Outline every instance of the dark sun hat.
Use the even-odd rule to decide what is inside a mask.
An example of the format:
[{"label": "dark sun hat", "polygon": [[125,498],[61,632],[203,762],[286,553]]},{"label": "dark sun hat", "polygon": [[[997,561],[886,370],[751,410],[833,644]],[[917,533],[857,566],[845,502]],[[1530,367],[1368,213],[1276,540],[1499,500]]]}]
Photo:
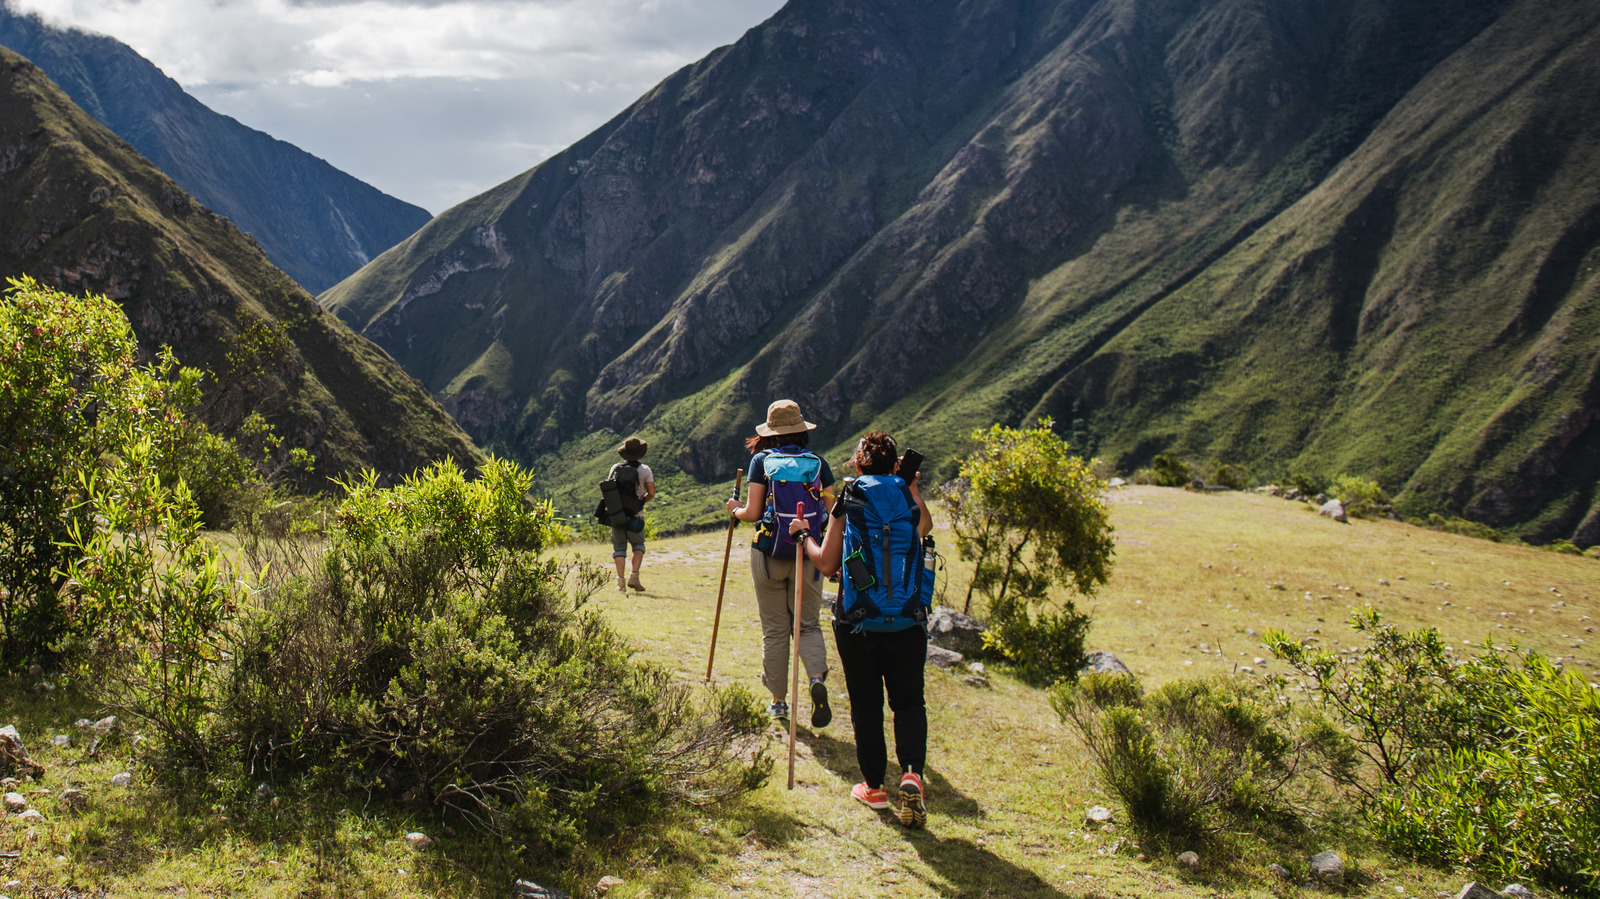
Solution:
[{"label": "dark sun hat", "polygon": [[646,455],[648,444],[636,437],[630,437],[615,449],[626,461],[638,461]]},{"label": "dark sun hat", "polygon": [[756,425],[756,434],[766,437],[805,432],[816,428],[815,424],[805,420],[797,403],[791,400],[777,400],[768,407],[766,423]]}]

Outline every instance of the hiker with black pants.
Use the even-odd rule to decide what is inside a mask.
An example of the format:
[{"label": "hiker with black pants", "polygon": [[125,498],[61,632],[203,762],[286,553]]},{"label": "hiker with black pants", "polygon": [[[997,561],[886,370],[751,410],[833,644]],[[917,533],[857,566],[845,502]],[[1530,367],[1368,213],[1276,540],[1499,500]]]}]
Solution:
[{"label": "hiker with black pants", "polygon": [[[896,754],[902,771],[899,790],[901,822],[909,826],[922,827],[926,819],[926,799],[922,776],[926,765],[927,719],[924,698],[924,671],[927,649],[926,614],[901,617],[898,609],[884,610],[870,621],[850,623],[853,617],[842,608],[847,576],[841,577],[841,596],[835,606],[833,627],[839,658],[844,671],[859,767],[865,780],[852,788],[852,797],[878,811],[889,808],[889,795],[883,790],[888,759],[883,730],[883,708],[885,693],[892,712]],[[898,501],[911,530],[901,536],[901,541],[926,539],[932,529],[931,516],[919,490],[920,472],[908,484],[893,474],[898,462],[894,440],[879,430],[862,438],[851,461],[865,481],[873,481],[878,490],[907,492],[915,510],[907,509],[904,499]],[[801,521],[790,525],[798,541],[803,541],[808,559],[826,576],[836,575],[844,564],[847,532],[856,525],[843,521],[848,503],[856,501],[855,484],[849,482],[831,511],[833,519],[820,546]],[[907,595],[921,589],[921,582],[913,579],[914,587],[902,580],[900,594],[907,610],[926,598]],[[868,570],[881,576],[888,571],[879,558]],[[926,593],[931,595],[931,574]],[[913,564],[923,564],[919,555]]]},{"label": "hiker with black pants", "polygon": [[[726,506],[728,513],[742,522],[763,521],[751,550],[751,571],[763,635],[763,665],[761,681],[773,697],[768,712],[775,719],[788,719],[790,711],[787,701],[790,645],[794,628],[793,608],[795,568],[794,544],[781,524],[794,517],[795,496],[806,504],[818,530],[825,526],[826,507],[834,477],[826,461],[806,451],[814,424],[805,420],[797,403],[780,399],[769,406],[766,422],[756,426],[756,435],[745,441],[746,450],[753,454],[748,469],[747,500],[730,499]],[[825,642],[821,627],[822,581],[809,564],[805,573],[797,652],[810,680],[813,727],[825,727],[832,718],[825,681],[828,671]],[[804,483],[783,481],[784,473],[796,468],[805,472]]]},{"label": "hiker with black pants", "polygon": [[[630,587],[637,591],[644,591],[640,573],[645,552],[643,515],[632,514],[626,524],[620,526],[613,524],[611,528],[613,555],[618,590],[624,592]],[[656,492],[651,469],[640,461],[647,452],[647,442],[631,436],[615,449],[624,461],[614,464],[608,473],[608,479],[617,481],[625,489],[633,490],[637,499],[637,508],[642,510],[643,504],[655,498]],[[631,576],[624,577],[627,573],[625,566],[630,543],[632,547]],[[624,507],[630,510],[634,503],[626,502]]]}]

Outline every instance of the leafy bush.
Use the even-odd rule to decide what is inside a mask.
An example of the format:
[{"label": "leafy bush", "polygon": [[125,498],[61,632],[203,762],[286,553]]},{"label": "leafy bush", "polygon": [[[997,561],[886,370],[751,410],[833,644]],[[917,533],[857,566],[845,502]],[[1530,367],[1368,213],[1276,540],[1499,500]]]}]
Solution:
[{"label": "leafy bush", "polygon": [[1487,715],[1496,728],[1482,735],[1490,745],[1458,748],[1429,767],[1419,778],[1387,792],[1377,804],[1376,830],[1394,849],[1433,864],[1465,868],[1485,879],[1513,880],[1533,878],[1562,893],[1600,896],[1600,769],[1600,697],[1583,679],[1562,672],[1540,657],[1528,657],[1519,668],[1501,656],[1490,663],[1472,666],[1472,677],[1481,680]]},{"label": "leafy bush", "polygon": [[1153,457],[1149,468],[1154,480],[1154,485],[1169,487],[1186,487],[1191,483],[1193,476],[1189,466],[1171,452],[1164,452]]},{"label": "leafy bush", "polygon": [[1454,534],[1489,540],[1493,542],[1502,542],[1503,536],[1499,531],[1486,525],[1457,517],[1448,517],[1433,513],[1428,517],[1428,526],[1432,529]]},{"label": "leafy bush", "polygon": [[1048,418],[1029,430],[997,426],[972,434],[978,447],[961,462],[961,477],[939,493],[951,514],[958,552],[976,563],[964,610],[970,612],[973,591],[982,592],[988,599],[990,646],[1017,665],[1020,676],[1043,684],[1075,674],[1083,660],[1082,643],[1089,622],[1068,599],[1051,601],[1049,589],[1060,586],[1088,596],[1108,579],[1114,543],[1102,483],[1092,475],[1093,462],[1073,456],[1067,443],[1053,434]]},{"label": "leafy bush", "polygon": [[184,480],[190,500],[199,510],[249,476],[249,469],[230,442],[213,434],[187,414],[199,403],[201,371],[179,367],[170,353],[162,353],[151,366],[137,366],[138,348],[129,324],[116,305],[103,296],[73,297],[25,278],[12,280],[0,307],[0,370],[0,453],[0,670],[14,669],[88,635],[70,634],[60,600],[73,549],[68,542],[74,531],[85,541],[97,526],[85,487],[102,468],[142,446],[138,470],[124,468],[136,480],[155,475],[166,488]]},{"label": "leafy bush", "polygon": [[1600,760],[1600,698],[1583,680],[1564,673],[1539,656],[1485,643],[1478,657],[1454,659],[1435,628],[1400,633],[1369,608],[1352,614],[1351,626],[1370,635],[1369,646],[1342,657],[1269,631],[1265,644],[1299,673],[1315,701],[1345,724],[1353,748],[1364,763],[1339,780],[1365,797],[1375,811],[1376,830],[1399,852],[1433,863],[1466,868],[1488,878],[1539,878],[1552,887],[1581,894],[1600,895],[1600,840]]},{"label": "leafy bush", "polygon": [[1064,722],[1071,724],[1090,750],[1101,780],[1123,803],[1134,826],[1149,837],[1188,838],[1295,817],[1296,800],[1312,788],[1301,776],[1312,756],[1336,760],[1342,752],[1337,734],[1322,720],[1298,718],[1290,706],[1261,694],[1258,689],[1230,680],[1179,680],[1141,697],[1132,676],[1089,674],[1077,684],[1060,684],[1051,691],[1051,703]]},{"label": "leafy bush", "polygon": [[604,579],[595,567],[567,568],[539,554],[564,537],[548,505],[525,501],[532,477],[510,463],[493,459],[472,483],[451,463],[438,464],[391,489],[380,489],[372,476],[348,486],[325,556],[300,578],[283,575],[264,593],[260,611],[244,620],[222,697],[216,745],[254,768],[278,774],[339,772],[346,788],[368,789],[449,809],[484,828],[560,846],[637,821],[665,804],[714,800],[748,786],[754,769],[729,764],[765,727],[750,693],[737,688],[714,692],[701,704],[663,670],[633,661],[632,651],[583,601]]},{"label": "leafy bush", "polygon": [[1231,464],[1224,464],[1218,467],[1212,478],[1212,482],[1232,490],[1244,490],[1250,488],[1252,481],[1251,471],[1243,466]]},{"label": "leafy bush", "polygon": [[1386,513],[1389,509],[1390,499],[1375,480],[1341,473],[1325,490],[1329,495],[1340,500],[1347,514],[1354,517],[1372,517]]},{"label": "leafy bush", "polygon": [[1575,555],[1583,555],[1583,550],[1571,542],[1566,540],[1557,540],[1543,547],[1550,551],[1562,554]]}]

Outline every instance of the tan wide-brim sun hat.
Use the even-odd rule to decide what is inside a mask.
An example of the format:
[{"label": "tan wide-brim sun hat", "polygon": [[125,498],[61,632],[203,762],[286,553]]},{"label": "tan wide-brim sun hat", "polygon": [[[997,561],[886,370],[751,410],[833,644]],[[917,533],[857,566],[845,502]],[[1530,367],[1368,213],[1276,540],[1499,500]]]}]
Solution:
[{"label": "tan wide-brim sun hat", "polygon": [[646,455],[648,444],[636,437],[630,437],[615,449],[627,461],[639,461]]},{"label": "tan wide-brim sun hat", "polygon": [[805,420],[797,403],[791,400],[777,400],[768,407],[766,423],[756,425],[756,433],[760,436],[766,437],[805,432],[816,428],[815,424]]}]

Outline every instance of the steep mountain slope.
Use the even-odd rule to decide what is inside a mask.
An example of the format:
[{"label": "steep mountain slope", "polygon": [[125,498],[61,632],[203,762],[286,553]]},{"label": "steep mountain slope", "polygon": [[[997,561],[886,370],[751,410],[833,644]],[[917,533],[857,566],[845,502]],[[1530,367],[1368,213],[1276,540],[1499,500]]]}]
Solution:
[{"label": "steep mountain slope", "polygon": [[[0,47],[0,253],[0,276],[28,275],[72,293],[102,292],[121,304],[146,352],[169,344],[181,362],[212,371],[208,420],[225,431],[237,427],[249,411],[260,410],[292,447],[305,447],[317,457],[317,467],[304,486],[326,486],[326,477],[348,475],[367,465],[386,475],[406,473],[428,461],[452,456],[468,466],[479,459],[476,449],[422,387],[381,350],[348,329],[266,259],[259,248],[228,221],[202,207],[133,149],[83,112],[32,63]],[[228,354],[240,348],[241,336],[273,350],[265,371],[236,383]]]},{"label": "steep mountain slope", "polygon": [[[1586,150],[1594,123],[1593,5],[1502,0],[1216,0],[944,0],[932,3],[795,0],[760,28],[673,76],[568,152],[448,213],[323,296],[324,304],[390,350],[478,435],[522,457],[553,451],[552,486],[586,475],[604,433],[643,430],[688,476],[720,483],[743,457],[738,443],[776,395],[798,398],[829,444],[844,446],[869,425],[893,429],[937,460],[958,452],[970,427],[1051,413],[1080,445],[1134,467],[1164,448],[1254,467],[1260,475],[1374,473],[1408,508],[1465,511],[1538,537],[1584,535],[1597,467],[1585,460],[1594,398],[1573,386],[1591,294],[1584,265],[1597,240],[1586,211],[1600,198]],[[1516,398],[1494,437],[1465,409]],[[1505,302],[1536,307],[1508,332]],[[1506,163],[1478,158],[1515,134]]]},{"label": "steep mountain slope", "polygon": [[129,143],[198,200],[255,237],[273,263],[313,293],[324,290],[421,227],[429,218],[429,212],[379,191],[314,156],[207,108],[135,51],[113,38],[46,26],[35,16],[17,15],[0,2],[0,43],[38,64],[81,107]]}]

